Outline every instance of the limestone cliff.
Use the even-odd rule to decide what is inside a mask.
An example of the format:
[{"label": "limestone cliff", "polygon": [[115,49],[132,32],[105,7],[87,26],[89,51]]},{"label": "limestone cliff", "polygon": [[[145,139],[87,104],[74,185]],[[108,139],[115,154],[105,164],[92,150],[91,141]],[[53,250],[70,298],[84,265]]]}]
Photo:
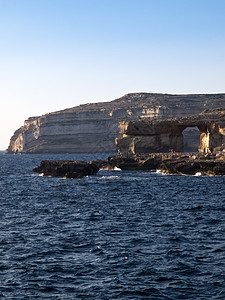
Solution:
[{"label": "limestone cliff", "polygon": [[120,154],[128,154],[159,153],[170,152],[171,150],[177,152],[184,152],[183,131],[188,127],[197,127],[201,133],[199,144],[199,152],[206,153],[225,151],[225,108],[218,108],[216,109],[206,110],[199,114],[183,117],[168,119],[157,119],[153,120],[149,119],[121,121],[119,124],[120,130],[122,135],[116,138],[116,142]]},{"label": "limestone cliff", "polygon": [[114,141],[119,132],[118,125],[119,121],[126,119],[132,120],[138,118],[167,118],[184,116],[200,112],[207,108],[215,108],[225,106],[225,94],[214,94],[180,95],[158,94],[148,93],[131,93],[113,101],[81,105],[73,108],[51,113],[38,117],[32,117],[25,121],[23,126],[17,130],[11,138],[7,153],[67,153],[96,152],[111,152],[116,151],[115,143]]}]

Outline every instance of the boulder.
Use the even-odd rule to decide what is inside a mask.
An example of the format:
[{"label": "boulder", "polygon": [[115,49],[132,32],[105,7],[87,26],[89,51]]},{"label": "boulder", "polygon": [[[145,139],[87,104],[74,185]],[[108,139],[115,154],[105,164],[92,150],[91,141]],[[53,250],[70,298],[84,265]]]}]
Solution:
[{"label": "boulder", "polygon": [[99,171],[99,167],[95,164],[82,161],[57,160],[42,160],[40,166],[32,170],[36,172],[43,174],[45,176],[53,176],[51,177],[59,176],[69,178],[81,178],[88,175],[94,175]]}]

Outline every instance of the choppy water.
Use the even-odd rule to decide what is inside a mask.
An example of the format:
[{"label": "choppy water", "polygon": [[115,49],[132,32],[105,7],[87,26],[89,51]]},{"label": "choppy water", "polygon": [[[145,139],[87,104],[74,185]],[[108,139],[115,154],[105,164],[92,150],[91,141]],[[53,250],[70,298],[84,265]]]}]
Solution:
[{"label": "choppy water", "polygon": [[160,299],[225,299],[225,198],[224,189],[225,177],[167,176],[151,172],[140,172],[100,171],[96,176],[79,179],[43,178],[32,172],[32,168],[37,167],[42,159],[88,159],[93,157],[73,155],[5,155],[1,152],[0,160],[0,298],[5,299]]}]

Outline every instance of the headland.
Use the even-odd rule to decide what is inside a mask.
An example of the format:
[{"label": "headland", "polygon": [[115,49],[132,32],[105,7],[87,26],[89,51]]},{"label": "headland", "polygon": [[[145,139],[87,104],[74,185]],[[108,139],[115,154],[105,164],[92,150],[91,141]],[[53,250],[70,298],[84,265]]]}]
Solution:
[{"label": "headland", "polygon": [[[119,135],[118,123],[123,120],[130,121],[134,120],[157,119],[165,119],[177,117],[184,117],[193,114],[197,114],[206,109],[225,107],[225,94],[193,94],[179,95],[167,94],[145,93],[131,93],[112,101],[106,102],[86,104],[36,117],[31,117],[24,121],[24,125],[15,131],[10,141],[9,146],[6,152],[10,154],[17,153],[104,153],[109,153],[116,152],[115,138]],[[188,137],[195,136],[196,144],[199,138],[198,132],[193,127],[191,130],[182,134],[187,135],[186,151],[194,151],[193,142],[189,142]]]}]

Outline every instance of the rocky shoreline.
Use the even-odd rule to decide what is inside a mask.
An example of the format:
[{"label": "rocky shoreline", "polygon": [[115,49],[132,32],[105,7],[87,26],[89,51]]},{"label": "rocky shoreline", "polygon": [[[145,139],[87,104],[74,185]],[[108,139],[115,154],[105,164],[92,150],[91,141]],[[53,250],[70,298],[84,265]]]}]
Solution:
[{"label": "rocky shoreline", "polygon": [[[218,109],[206,110],[199,114],[189,116],[164,120],[160,119],[139,119],[119,122],[120,134],[116,139],[116,143],[118,148],[118,155],[114,156],[110,156],[107,160],[98,160],[89,162],[77,161],[42,161],[40,167],[34,169],[34,171],[41,173],[46,176],[61,176],[69,178],[80,178],[84,176],[96,174],[99,169],[106,169],[111,170],[117,168],[124,170],[160,170],[167,174],[195,175],[195,174],[212,176],[217,175],[225,175],[225,108],[216,108]],[[183,131],[188,127],[192,128],[197,126],[201,133],[200,138],[200,144],[198,148],[199,153],[184,153]]]},{"label": "rocky shoreline", "polygon": [[191,175],[195,175],[197,173],[204,175],[214,176],[215,175],[225,175],[225,156],[223,153],[211,154],[189,153],[191,154],[185,153],[154,153],[147,155],[143,155],[125,156],[121,155],[112,157],[109,157],[108,161],[111,168],[115,168],[116,167],[122,170],[159,170],[167,174]]},{"label": "rocky shoreline", "polygon": [[88,162],[78,161],[45,160],[41,162],[40,166],[32,170],[34,171],[43,174],[43,176],[59,176],[69,178],[81,178],[90,175],[95,175],[101,169],[113,170],[116,168],[123,170],[141,170],[150,171],[159,170],[166,174],[193,175],[206,175],[210,176],[221,175],[225,175],[225,153],[221,152],[221,153],[210,154],[192,153],[154,153],[139,155],[121,155],[111,156],[106,160],[97,160]]}]

